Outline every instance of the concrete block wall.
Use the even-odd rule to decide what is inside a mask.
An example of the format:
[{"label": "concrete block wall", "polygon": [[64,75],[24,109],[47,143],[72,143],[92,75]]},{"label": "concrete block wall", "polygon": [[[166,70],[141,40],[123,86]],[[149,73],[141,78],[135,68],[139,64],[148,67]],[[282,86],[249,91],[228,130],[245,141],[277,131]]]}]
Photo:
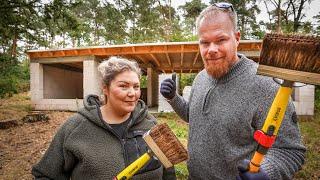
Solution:
[{"label": "concrete block wall", "polygon": [[315,86],[311,85],[307,85],[297,88],[295,88],[294,93],[294,100],[293,102],[296,108],[297,115],[310,115],[310,116],[314,115],[314,106]]},{"label": "concrete block wall", "polygon": [[67,111],[76,111],[83,107],[83,99],[41,99],[43,100],[38,100],[34,102],[34,107],[32,107],[36,110],[58,110]]},{"label": "concrete block wall", "polygon": [[[158,112],[173,112],[173,110],[171,106],[163,96],[161,95],[160,90],[161,83],[164,79],[169,78],[173,77],[172,76],[172,74],[160,74],[159,77],[159,84],[158,88],[159,94],[158,105],[159,103],[158,108]],[[179,82],[179,76],[176,76],[176,82]],[[178,84],[180,83],[177,83],[177,90],[176,90],[178,93],[179,88]]]},{"label": "concrete block wall", "polygon": [[190,94],[191,92],[191,87],[193,86],[185,86],[183,90],[183,98],[187,101],[189,101]]},{"label": "concrete block wall", "polygon": [[93,57],[92,59],[84,60],[83,63],[83,97],[84,97],[90,94],[94,94],[100,96],[101,96],[102,92],[100,81],[101,81],[101,76],[97,69],[97,68],[99,64]]},{"label": "concrete block wall", "polygon": [[43,82],[44,88],[44,99],[82,99],[83,93],[83,75],[81,72],[77,72],[64,69],[50,66],[46,65],[43,65],[44,76],[43,80],[45,81]]},{"label": "concrete block wall", "polygon": [[30,89],[32,93],[31,94],[31,101],[33,105],[34,103],[34,102],[38,100],[43,99],[43,65],[39,63],[30,63]]}]

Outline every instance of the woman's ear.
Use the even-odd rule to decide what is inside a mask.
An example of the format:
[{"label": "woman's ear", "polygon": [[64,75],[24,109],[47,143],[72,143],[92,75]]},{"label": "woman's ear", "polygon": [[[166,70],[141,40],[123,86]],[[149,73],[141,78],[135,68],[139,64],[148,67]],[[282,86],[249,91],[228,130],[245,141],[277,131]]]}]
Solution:
[{"label": "woman's ear", "polygon": [[108,93],[108,89],[107,85],[103,85],[102,87],[102,91],[104,95],[107,95]]}]

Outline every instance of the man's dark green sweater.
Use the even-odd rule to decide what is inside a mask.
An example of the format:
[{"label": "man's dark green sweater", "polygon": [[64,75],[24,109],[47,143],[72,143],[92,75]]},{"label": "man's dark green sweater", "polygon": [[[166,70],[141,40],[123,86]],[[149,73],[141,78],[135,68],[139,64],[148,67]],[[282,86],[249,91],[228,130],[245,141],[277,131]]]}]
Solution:
[{"label": "man's dark green sweater", "polygon": [[[115,176],[123,169],[140,156],[146,152],[147,148],[145,143],[142,138],[143,134],[156,124],[156,119],[147,112],[147,108],[143,102],[139,100],[135,109],[131,115],[123,138],[120,138],[110,126],[106,122],[102,120],[99,108],[100,105],[97,97],[90,95],[84,101],[84,108],[66,121],[59,129],[46,152],[40,162],[33,167],[32,172],[36,179],[74,179],[79,180],[83,179],[87,180],[92,179],[96,180],[101,179],[107,180],[111,179]],[[159,161],[153,159],[146,165],[132,179],[175,179],[175,173],[173,169],[165,171]]]}]

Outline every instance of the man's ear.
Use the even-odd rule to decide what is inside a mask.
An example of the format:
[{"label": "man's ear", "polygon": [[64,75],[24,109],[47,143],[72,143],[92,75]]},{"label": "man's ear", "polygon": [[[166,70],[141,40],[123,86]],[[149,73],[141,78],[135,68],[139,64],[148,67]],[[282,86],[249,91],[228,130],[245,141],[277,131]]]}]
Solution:
[{"label": "man's ear", "polygon": [[239,45],[240,41],[241,34],[240,31],[236,31],[238,32],[235,32],[235,38],[237,42],[237,47]]}]

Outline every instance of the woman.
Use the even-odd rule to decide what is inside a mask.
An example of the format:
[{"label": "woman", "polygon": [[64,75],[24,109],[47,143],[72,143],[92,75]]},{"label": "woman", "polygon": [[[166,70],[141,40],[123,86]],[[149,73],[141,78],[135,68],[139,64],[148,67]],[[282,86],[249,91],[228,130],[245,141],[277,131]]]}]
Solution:
[{"label": "woman", "polygon": [[[66,121],[58,131],[43,158],[33,167],[32,172],[35,178],[62,179],[111,179],[132,162],[147,151],[147,147],[141,136],[152,127],[156,122],[155,118],[147,112],[147,108],[143,101],[139,100],[140,94],[140,70],[137,63],[118,57],[112,57],[108,60],[101,63],[98,68],[102,76],[102,88],[106,103],[102,106],[97,96],[93,95],[87,96],[84,101],[84,108]],[[137,179],[175,179],[175,174],[174,169],[165,170],[157,159],[153,159],[132,178]]]}]

